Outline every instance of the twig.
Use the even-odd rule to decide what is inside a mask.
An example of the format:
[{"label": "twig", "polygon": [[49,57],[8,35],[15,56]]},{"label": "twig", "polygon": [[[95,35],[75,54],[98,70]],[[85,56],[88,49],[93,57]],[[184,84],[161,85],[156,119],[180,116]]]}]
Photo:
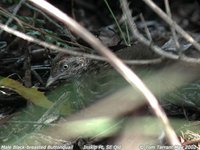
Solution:
[{"label": "twig", "polygon": [[74,32],[77,34],[90,44],[93,48],[98,50],[102,55],[109,59],[108,61],[134,88],[136,86],[144,96],[145,96],[152,108],[157,110],[155,113],[160,119],[163,124],[168,137],[173,145],[180,145],[175,133],[172,129],[170,125],[169,121],[166,115],[160,106],[156,98],[137,75],[129,68],[107,48],[101,44],[101,42],[93,35],[83,27],[80,25],[78,23],[62,12],[47,2],[43,0],[28,0],[30,1],[53,16],[64,23],[66,25]]},{"label": "twig", "polygon": [[200,51],[200,44],[191,36],[185,31],[177,24],[168,16],[151,0],[143,0],[150,8],[162,18],[165,22],[171,26],[175,26],[174,27],[179,34],[183,36],[183,38],[184,38],[189,42],[199,51]]},{"label": "twig", "polygon": [[[54,48],[52,45],[45,42],[47,44],[43,45],[43,42],[27,35],[22,33],[18,34],[19,31],[17,31],[13,29],[10,28],[9,32],[8,30],[6,31],[21,38],[22,38],[29,41],[30,38],[31,38],[34,40],[29,42],[31,42],[35,43],[44,47],[46,47],[55,50],[71,54],[72,55],[83,56],[89,58],[103,61],[107,61],[106,58],[100,57],[102,56],[93,55],[94,57],[91,56],[91,57],[84,53],[82,54],[76,54],[72,53],[67,50],[54,45]],[[193,58],[186,56],[183,54],[180,56],[173,54],[171,54],[162,50],[158,47],[154,46],[152,42],[151,44],[151,41],[147,41],[145,38],[146,41],[140,40],[140,38],[138,38],[138,40],[146,45],[151,46],[152,50],[163,57],[163,56],[167,58],[172,59],[184,61],[189,63],[193,63],[200,64],[200,59],[196,58]],[[132,65],[138,65],[155,64],[160,63],[162,60],[162,58],[158,58],[158,59],[140,60],[124,60],[125,63]],[[22,21],[15,17],[13,17],[20,25],[21,23],[36,30],[41,32],[44,34],[45,34],[44,32]],[[80,47],[84,47],[81,45],[69,42],[66,42]],[[3,24],[0,28],[4,28]],[[141,35],[136,35],[136,37],[139,36],[143,36]],[[45,13],[42,13],[46,16],[48,16],[44,14]],[[39,43],[36,41],[40,41]],[[56,38],[57,40],[57,37],[53,37]],[[29,5],[27,4],[26,4],[27,6]],[[8,11],[7,14],[9,14]],[[7,29],[7,28],[4,29],[4,30]],[[7,10],[2,10],[5,11]],[[3,11],[2,13],[4,13]],[[61,40],[60,38],[59,40]],[[78,51],[77,53],[79,53]],[[8,28],[9,29],[9,26]]]},{"label": "twig", "polygon": [[[47,34],[47,35],[52,37],[53,38],[62,42],[65,43],[80,47],[81,48],[90,50],[89,49],[89,48],[85,46],[81,45],[74,40],[73,41],[75,42],[65,41],[64,40],[59,38],[59,37],[52,35],[51,35],[48,33],[31,25],[30,25],[27,23],[19,19],[11,14],[6,10],[0,7],[0,13],[2,13],[6,16],[10,17],[14,17],[13,18],[19,25],[19,26],[23,28],[23,24],[24,25],[28,27],[41,33],[42,34]],[[48,17],[46,18],[51,20],[48,20],[51,22],[59,28],[59,29],[64,31],[64,33],[65,31],[67,35],[69,35],[72,33],[69,33],[69,31],[64,30],[61,26],[54,21],[49,18],[48,16],[41,11],[40,11],[34,7],[29,4],[25,3],[25,5],[31,9],[35,10],[36,11],[38,10],[39,13],[43,13],[41,14],[45,16],[43,17]],[[72,36],[70,36],[71,39],[76,39]],[[7,48],[8,50],[8,47]]]},{"label": "twig", "polygon": [[53,24],[61,30],[66,34],[70,36],[70,38],[74,40],[76,38],[70,33],[71,32],[65,29],[64,31],[63,29],[64,28],[53,20],[47,15],[40,10],[32,6],[27,3],[24,4],[29,8],[34,10],[38,12],[44,16],[46,18]]},{"label": "twig", "polygon": [[[1,7],[0,8],[0,13],[7,17],[8,17],[12,18],[12,22],[14,20],[18,23],[20,27],[23,27],[21,23],[21,22],[17,17],[13,16],[13,14]],[[0,34],[2,34],[3,30],[2,31],[1,29]]]},{"label": "twig", "polygon": [[[183,143],[183,146],[186,146],[187,147],[187,145],[192,145],[192,146],[195,146],[195,144],[197,144],[200,143],[200,139],[195,139],[190,141],[187,141]],[[189,146],[188,147],[189,147]]]},{"label": "twig", "polygon": [[[182,54],[183,55],[179,55],[181,56],[175,54],[164,51],[159,47],[155,45],[150,41],[148,40],[141,34],[140,33],[137,28],[135,23],[132,19],[131,14],[125,14],[129,16],[127,19],[130,26],[131,26],[130,28],[131,32],[136,39],[145,45],[149,46],[153,51],[159,55],[162,55],[160,56],[168,58],[170,59],[179,60],[190,63],[194,63],[198,64],[200,63],[200,59],[196,58],[189,57]],[[128,6],[123,6],[126,7],[125,10],[129,9]]]},{"label": "twig", "polygon": [[[87,58],[93,59],[101,61],[108,61],[108,59],[104,57],[92,54],[90,54],[82,52],[74,51],[80,49],[78,48],[72,48],[68,49],[64,48],[61,48],[53,44],[48,43],[35,38],[18,31],[4,25],[0,23],[0,28],[5,31],[16,36],[21,38],[30,42],[32,42],[44,47],[61,52],[67,53],[71,55],[79,56],[83,56]],[[153,64],[160,63],[162,60],[162,58],[155,58],[157,59],[141,60],[122,60],[126,63],[132,65],[140,65]]]},{"label": "twig", "polygon": [[123,32],[114,14],[107,1],[108,0],[104,0],[104,2],[106,5],[112,16],[114,20],[121,35],[126,45],[129,45],[129,43],[127,42]]},{"label": "twig", "polygon": [[[181,145],[181,144],[178,139],[175,132],[171,126],[169,121],[164,111],[160,105],[159,104],[157,99],[152,95],[153,96],[149,98],[151,99],[146,98],[149,100],[149,104],[150,104],[155,114],[159,119],[163,126],[165,132],[168,139],[172,146],[173,145]],[[122,9],[128,20],[128,23],[132,32],[132,34],[138,38],[142,39],[143,40],[144,38],[146,42],[147,40],[139,33],[135,24],[131,18],[131,13],[126,0],[120,0],[120,1],[122,8]]]},{"label": "twig", "polygon": [[[180,47],[180,43],[179,45],[178,39],[176,35],[176,32],[174,26],[174,22],[171,27],[170,25],[170,28],[173,36],[176,48],[179,49]],[[165,3],[166,11],[169,17],[172,18],[172,16],[169,5],[169,1],[167,0],[165,0]]]},{"label": "twig", "polygon": [[140,18],[142,22],[144,25],[145,30],[147,38],[150,40],[148,41],[152,41],[152,37],[150,32],[145,21],[143,14],[141,12],[140,17]]},{"label": "twig", "polygon": [[[21,7],[25,0],[21,0],[18,4],[14,9],[12,15],[8,20],[5,25],[7,25],[7,26],[12,22],[13,18],[17,13]],[[2,34],[3,30],[2,31],[1,29],[0,34]]]}]

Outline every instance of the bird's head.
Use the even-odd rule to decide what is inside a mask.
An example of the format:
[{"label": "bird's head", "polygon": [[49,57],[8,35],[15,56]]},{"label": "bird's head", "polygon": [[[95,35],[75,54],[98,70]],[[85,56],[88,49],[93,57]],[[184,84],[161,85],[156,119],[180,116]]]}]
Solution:
[{"label": "bird's head", "polygon": [[81,73],[85,71],[88,68],[89,64],[89,59],[86,58],[81,56],[71,56],[61,53],[63,54],[58,54],[54,59],[52,63],[52,65],[50,75],[47,81],[47,82],[46,86],[48,87],[49,86],[55,82],[62,79],[67,80],[67,79],[79,77]]}]

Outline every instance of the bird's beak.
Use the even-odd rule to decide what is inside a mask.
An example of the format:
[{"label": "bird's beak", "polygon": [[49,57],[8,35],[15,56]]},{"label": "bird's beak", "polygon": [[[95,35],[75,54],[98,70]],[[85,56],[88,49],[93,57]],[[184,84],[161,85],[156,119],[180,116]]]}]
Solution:
[{"label": "bird's beak", "polygon": [[46,86],[47,87],[48,87],[52,84],[57,80],[57,78],[50,76],[47,81]]}]

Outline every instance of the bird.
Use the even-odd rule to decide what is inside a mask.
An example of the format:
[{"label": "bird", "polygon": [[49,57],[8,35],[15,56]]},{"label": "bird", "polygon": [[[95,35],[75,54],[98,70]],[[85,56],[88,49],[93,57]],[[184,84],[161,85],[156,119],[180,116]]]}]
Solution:
[{"label": "bird", "polygon": [[[107,62],[100,62],[96,60],[92,60],[83,56],[72,56],[68,54],[61,52],[59,53],[58,53],[54,59],[53,59],[51,68],[50,75],[47,81],[46,87],[48,87],[57,81],[62,80],[69,80],[73,78],[78,78],[85,72],[97,72],[99,69],[104,70],[110,68],[111,68],[108,64]],[[152,51],[151,51],[149,47],[140,43],[136,43],[132,45],[132,46],[120,49],[116,51],[115,52],[115,53],[119,58],[124,59],[132,60],[137,59],[147,59],[158,58],[159,56]]]},{"label": "bird", "polygon": [[[46,84],[46,87],[51,94],[51,91],[56,91],[53,93],[68,93],[67,97],[68,97],[70,105],[74,111],[78,111],[86,107],[111,94],[112,93],[116,92],[121,89],[129,85],[122,76],[120,76],[118,72],[111,67],[108,62],[95,60],[87,58],[83,56],[75,56],[69,55],[65,53],[58,53],[52,61],[52,64],[49,77]],[[132,44],[132,46],[121,48],[121,46],[119,50],[114,50],[115,54],[122,59],[134,60],[135,59],[150,59],[160,57],[151,51],[149,47],[142,44],[138,42]],[[129,65],[132,69],[141,70],[140,72],[139,74],[144,76],[144,75],[148,74],[150,70],[148,69],[149,65],[147,66],[143,66],[144,71],[141,71],[142,68],[134,65]]]},{"label": "bird", "polygon": [[[47,87],[48,87],[57,82],[62,80],[63,86],[64,86],[63,90],[67,90],[69,93],[68,98],[69,96],[70,102],[77,111],[78,110],[112,93],[117,91],[122,88],[128,85],[126,81],[106,62],[101,62],[92,60],[88,58],[81,56],[73,56],[63,53],[58,53],[53,60],[50,75],[47,81]],[[182,107],[183,105],[191,108],[191,107],[199,110],[200,103],[198,101],[199,97],[198,93],[199,89],[199,84],[195,82],[186,86],[166,94],[162,99],[161,103],[166,110],[171,109],[171,106]],[[144,59],[155,58],[160,57],[152,52],[148,47],[141,44],[142,43],[138,43],[129,47],[121,49],[115,52],[117,56],[123,59]],[[136,68],[133,67],[140,76],[151,76],[154,71],[158,71],[159,69],[163,69],[164,65],[168,66],[170,62],[164,62],[157,65],[140,67]],[[194,91],[192,90],[196,90],[194,94],[190,94]],[[188,67],[185,68],[189,69]]]}]

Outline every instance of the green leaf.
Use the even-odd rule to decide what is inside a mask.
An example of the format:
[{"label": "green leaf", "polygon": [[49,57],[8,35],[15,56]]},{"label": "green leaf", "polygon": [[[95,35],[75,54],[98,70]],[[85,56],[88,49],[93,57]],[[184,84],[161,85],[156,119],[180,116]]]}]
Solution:
[{"label": "green leaf", "polygon": [[38,91],[37,88],[28,88],[24,86],[19,82],[9,78],[5,78],[0,80],[0,86],[4,86],[13,90],[26,99],[30,101],[36,105],[46,108],[50,108],[53,104],[53,102],[49,101],[46,96],[45,96],[43,92]]}]

